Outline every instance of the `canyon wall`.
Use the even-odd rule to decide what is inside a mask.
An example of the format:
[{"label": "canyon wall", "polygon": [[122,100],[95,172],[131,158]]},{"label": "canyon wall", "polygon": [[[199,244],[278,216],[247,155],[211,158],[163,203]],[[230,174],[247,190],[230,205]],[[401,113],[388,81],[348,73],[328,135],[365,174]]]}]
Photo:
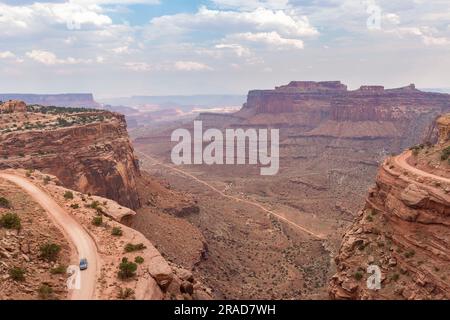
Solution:
[{"label": "canyon wall", "polygon": [[50,130],[27,130],[1,133],[0,154],[4,155],[0,162],[0,169],[13,168],[19,168],[34,169],[57,176],[65,187],[115,200],[124,206],[135,209],[141,205],[136,187],[136,179],[140,176],[139,165],[127,132],[124,116],[118,114],[106,112],[100,112],[95,114],[104,120],[82,125],[75,125],[67,127],[61,127]]},{"label": "canyon wall", "polygon": [[[449,165],[426,156],[426,163],[439,163],[442,175],[436,176],[406,167],[398,160],[402,156],[387,159],[380,168],[375,185],[369,192],[364,208],[344,236],[340,250],[336,258],[337,272],[330,282],[329,292],[332,299],[450,299],[450,294],[450,249],[450,197],[448,193],[450,189]],[[371,264],[380,268],[380,288],[375,290],[367,285],[370,275],[366,270]],[[410,158],[411,166],[417,166],[417,155]],[[431,154],[436,153],[436,148],[425,149],[424,153]]]}]

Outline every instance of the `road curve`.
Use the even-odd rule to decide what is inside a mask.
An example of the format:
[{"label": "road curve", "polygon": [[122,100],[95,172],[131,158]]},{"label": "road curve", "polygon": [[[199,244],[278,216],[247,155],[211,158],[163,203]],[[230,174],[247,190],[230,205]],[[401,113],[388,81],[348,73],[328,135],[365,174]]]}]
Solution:
[{"label": "road curve", "polygon": [[23,177],[7,173],[0,172],[0,177],[17,185],[32,197],[49,215],[51,219],[78,251],[77,261],[71,261],[78,266],[79,258],[88,258],[89,267],[87,270],[80,272],[81,278],[81,286],[79,290],[71,290],[71,300],[90,300],[94,299],[97,271],[99,264],[97,248],[93,240],[86,230],[53,199],[45,192]]},{"label": "road curve", "polygon": [[259,203],[250,200],[244,199],[234,196],[229,195],[218,189],[207,182],[202,180],[191,174],[181,169],[176,168],[170,165],[165,164],[155,159],[140,151],[135,150],[137,153],[150,160],[162,166],[186,176],[204,185],[220,195],[221,196],[232,200],[250,205],[258,208],[262,211],[266,212],[280,220],[281,220],[299,230],[303,232],[308,234],[313,237],[322,240],[326,238],[323,235],[315,233],[312,231],[300,225],[289,220],[273,211],[266,208]]},{"label": "road curve", "polygon": [[420,176],[424,177],[433,178],[431,179],[442,181],[440,182],[450,183],[450,179],[439,176],[423,171],[408,164],[407,160],[412,154],[411,150],[403,153],[398,156],[394,157],[394,161],[397,165],[406,170]]}]

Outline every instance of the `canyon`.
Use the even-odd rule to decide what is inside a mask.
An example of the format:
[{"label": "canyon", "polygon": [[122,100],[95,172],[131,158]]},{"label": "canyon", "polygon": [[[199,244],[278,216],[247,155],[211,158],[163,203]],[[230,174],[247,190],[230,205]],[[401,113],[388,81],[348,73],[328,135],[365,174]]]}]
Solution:
[{"label": "canyon", "polygon": [[[271,298],[294,299],[329,298],[328,280],[336,273],[334,257],[340,250],[342,238],[365,202],[367,190],[372,186],[379,166],[390,154],[398,154],[408,147],[436,138],[434,122],[439,115],[450,111],[450,94],[422,92],[413,85],[388,90],[381,86],[362,86],[356,90],[350,90],[339,81],[315,82],[295,81],[271,90],[252,90],[240,111],[227,114],[203,113],[195,120],[202,121],[204,129],[215,128],[224,131],[228,128],[275,128],[280,130],[280,170],[276,176],[269,177],[259,176],[259,166],[184,165],[175,167],[171,165],[170,154],[174,144],[170,142],[170,133],[181,127],[193,131],[193,122],[168,124],[163,127],[134,129],[130,132],[144,168],[152,174],[167,180],[174,188],[195,194],[201,213],[183,217],[204,233],[209,252],[208,258],[198,264],[197,272],[205,277],[207,283],[227,298]],[[276,246],[267,244],[263,247],[250,240],[266,233],[276,236]],[[297,275],[296,286],[288,285],[278,278],[280,268]],[[304,232],[278,218],[280,216],[309,232]],[[271,278],[278,279],[278,285],[267,285]],[[241,203],[230,199],[244,199]],[[166,252],[172,258],[174,253]]]},{"label": "canyon", "polygon": [[[144,259],[150,261],[154,253],[167,272],[161,276],[138,272],[155,290],[145,293],[140,286],[130,286],[137,299],[207,299],[211,298],[238,299],[398,299],[448,298],[448,189],[448,164],[441,159],[448,145],[448,118],[436,118],[450,111],[450,94],[421,92],[414,85],[388,90],[381,86],[362,86],[355,91],[338,81],[295,81],[271,90],[251,90],[241,110],[233,113],[202,113],[196,118],[206,129],[279,129],[279,172],[272,176],[260,175],[260,165],[244,161],[234,165],[206,164],[175,164],[171,162],[171,152],[177,141],[171,141],[172,131],[182,128],[194,132],[193,119],[179,120],[128,127],[124,116],[115,112],[86,108],[71,107],[66,109],[8,101],[0,109],[0,169],[19,175],[47,191],[62,207],[94,233],[93,237],[108,255],[100,260],[108,262],[102,280],[96,290],[100,297],[113,298],[119,289],[110,267],[119,262],[120,247],[107,231],[109,227],[93,228],[90,223],[96,212],[86,207],[86,201],[101,204],[102,215],[110,227],[120,225],[129,238],[144,243],[151,251]],[[382,290],[368,290],[364,284],[369,275],[365,269],[371,265],[380,266]],[[61,243],[65,250],[62,260],[69,259],[70,244]],[[66,191],[74,193],[73,202],[63,198]],[[58,238],[58,230],[52,230],[51,237]],[[411,150],[394,157],[411,146]]]}]

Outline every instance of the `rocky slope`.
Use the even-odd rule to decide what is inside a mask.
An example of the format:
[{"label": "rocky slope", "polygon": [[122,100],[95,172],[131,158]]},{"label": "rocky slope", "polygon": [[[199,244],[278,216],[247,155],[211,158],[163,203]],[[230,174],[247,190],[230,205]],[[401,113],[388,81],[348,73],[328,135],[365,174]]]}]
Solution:
[{"label": "rocky slope", "polygon": [[[359,214],[354,223],[344,236],[336,261],[338,273],[331,279],[329,290],[330,296],[335,299],[450,299],[450,293],[450,194],[450,167],[447,159],[450,142],[447,137],[441,139],[438,145],[419,146],[399,156],[387,159],[380,168],[376,181],[376,186],[370,190],[364,208]],[[381,273],[381,289],[371,291],[365,281],[371,276],[366,271],[369,265],[379,266]]]},{"label": "rocky slope", "polygon": [[[117,201],[122,205],[135,209],[141,205],[137,193],[136,180],[140,175],[138,161],[133,152],[126,128],[126,122],[122,115],[102,111],[72,110],[66,112],[62,109],[33,109],[26,113],[10,113],[0,115],[0,153],[2,157],[0,161],[0,169],[13,168],[35,169],[57,176],[65,186],[83,192],[106,197]],[[62,114],[54,114],[55,110],[62,110]]]},{"label": "rocky slope", "polygon": [[[126,299],[149,300],[174,299],[182,300],[203,299],[209,299],[211,291],[200,283],[189,271],[167,262],[149,240],[144,237],[141,233],[120,223],[123,217],[137,215],[134,211],[119,205],[114,201],[96,196],[91,196],[73,191],[60,186],[61,182],[56,177],[43,174],[37,171],[13,170],[7,170],[2,172],[25,177],[47,193],[79,223],[85,228],[96,244],[99,258],[95,292],[95,299]],[[64,285],[65,276],[65,270],[59,274],[52,276],[50,270],[56,267],[56,263],[48,264],[36,255],[40,252],[36,244],[40,239],[26,230],[20,230],[10,238],[24,239],[23,235],[28,234],[29,239],[21,240],[20,251],[28,245],[28,256],[19,252],[24,259],[23,265],[32,261],[30,266],[27,266],[27,281],[9,281],[4,284],[19,283],[15,293],[10,292],[9,297],[13,298],[16,294],[22,295],[28,292],[24,287],[28,287],[32,284],[38,284],[43,281],[58,290],[59,298],[65,299],[69,293]],[[125,279],[118,276],[119,266],[123,258],[138,264],[135,274]],[[77,265],[79,257],[72,251],[69,262],[67,251],[71,248],[64,243],[66,247],[58,262],[65,268],[70,264]],[[17,197],[24,196],[24,192],[18,188],[14,200],[10,194],[5,194],[9,199],[13,199],[15,205],[7,210],[19,214],[22,221],[26,218],[25,213],[21,211]],[[2,250],[2,255],[9,256],[18,256],[13,247],[9,253]],[[7,248],[12,248],[11,242],[2,237],[2,243],[8,244]],[[55,228],[49,220],[47,228],[53,231]],[[41,220],[46,220],[47,213],[41,213]],[[140,247],[132,250],[126,249],[131,245]],[[36,267],[44,270],[37,272],[30,272]],[[59,239],[53,241],[61,242],[64,236],[59,234]],[[29,241],[33,242],[31,246],[23,243]],[[40,293],[38,288],[34,294]],[[46,238],[51,238],[51,232]],[[7,236],[12,233],[8,231]],[[53,294],[53,298],[58,297]]]}]

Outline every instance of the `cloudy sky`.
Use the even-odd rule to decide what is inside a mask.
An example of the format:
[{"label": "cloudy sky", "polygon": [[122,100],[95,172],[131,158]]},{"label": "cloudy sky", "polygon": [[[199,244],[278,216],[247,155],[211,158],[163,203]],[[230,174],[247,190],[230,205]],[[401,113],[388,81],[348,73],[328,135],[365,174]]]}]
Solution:
[{"label": "cloudy sky", "polygon": [[243,94],[253,88],[269,88],[295,80],[341,80],[353,88],[363,84],[382,84],[389,87],[405,85],[413,82],[424,88],[450,87],[450,0],[176,0],[0,0],[0,92],[60,93],[65,92],[92,92],[98,97],[107,97],[140,94],[156,95],[177,94],[222,93]]}]

